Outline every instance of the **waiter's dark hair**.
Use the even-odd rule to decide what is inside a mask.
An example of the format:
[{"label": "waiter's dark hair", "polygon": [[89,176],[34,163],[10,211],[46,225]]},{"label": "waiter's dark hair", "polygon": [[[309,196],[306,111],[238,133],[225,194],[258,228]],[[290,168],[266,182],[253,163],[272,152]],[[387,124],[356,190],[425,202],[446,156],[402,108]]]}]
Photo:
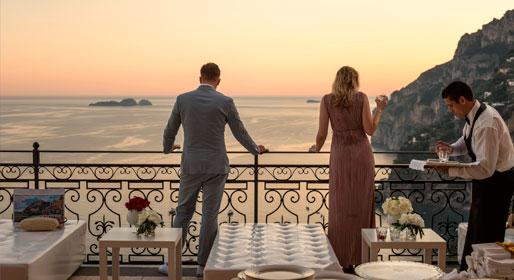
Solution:
[{"label": "waiter's dark hair", "polygon": [[465,98],[470,101],[474,101],[474,96],[472,90],[469,85],[461,81],[455,81],[446,86],[442,91],[442,97],[443,99],[448,98],[454,102],[458,102],[461,96]]},{"label": "waiter's dark hair", "polygon": [[204,64],[201,68],[200,72],[201,74],[201,78],[206,81],[216,81],[220,76],[220,70],[217,64],[209,62],[209,63]]}]

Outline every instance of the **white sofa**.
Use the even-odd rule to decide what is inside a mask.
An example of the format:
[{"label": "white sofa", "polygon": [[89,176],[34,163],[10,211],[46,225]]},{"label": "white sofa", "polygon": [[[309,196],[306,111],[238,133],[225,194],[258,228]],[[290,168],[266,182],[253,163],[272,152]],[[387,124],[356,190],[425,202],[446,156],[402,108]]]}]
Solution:
[{"label": "white sofa", "polygon": [[0,279],[5,280],[66,280],[78,269],[85,259],[85,245],[86,225],[84,221],[70,221],[66,222],[63,228],[57,229],[52,231],[32,232],[26,232],[18,228],[13,228],[12,220],[0,219]]}]

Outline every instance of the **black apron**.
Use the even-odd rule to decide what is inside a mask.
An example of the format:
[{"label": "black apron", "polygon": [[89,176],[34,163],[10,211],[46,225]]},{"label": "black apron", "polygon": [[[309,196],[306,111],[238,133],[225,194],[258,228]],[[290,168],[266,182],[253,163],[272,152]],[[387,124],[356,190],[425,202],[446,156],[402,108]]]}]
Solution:
[{"label": "black apron", "polygon": [[[503,172],[496,171],[492,176],[481,180],[472,180],[471,204],[469,216],[469,221],[463,253],[460,266],[460,270],[467,270],[468,267],[465,258],[472,253],[472,244],[489,243],[498,241],[503,242],[505,233],[505,229],[509,208],[514,190],[514,173],[512,169],[510,170]],[[476,156],[471,146],[472,140],[472,136],[475,123],[478,118],[486,108],[486,104],[482,103],[475,116],[469,132],[465,140],[468,153],[472,160],[476,162]]]}]

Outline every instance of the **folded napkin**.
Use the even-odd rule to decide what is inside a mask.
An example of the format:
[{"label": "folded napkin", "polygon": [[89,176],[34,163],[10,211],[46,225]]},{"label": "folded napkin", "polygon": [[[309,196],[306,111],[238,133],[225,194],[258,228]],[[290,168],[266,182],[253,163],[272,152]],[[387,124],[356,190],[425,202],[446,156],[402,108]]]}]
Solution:
[{"label": "folded napkin", "polygon": [[509,252],[498,246],[498,248],[490,249],[483,249],[483,256],[487,258],[499,260],[507,259],[511,259],[511,255]]},{"label": "folded napkin", "polygon": [[[473,250],[471,254],[465,258],[468,268],[466,272],[468,278],[493,278],[514,280],[514,259],[511,258],[510,253],[495,243],[483,243],[481,244],[473,244],[472,246]],[[449,278],[441,278],[447,280],[457,280],[460,275],[453,271],[446,276]]]},{"label": "folded napkin", "polygon": [[491,276],[495,275],[510,276],[514,276],[514,259],[510,259],[499,260],[487,258],[485,265],[487,271]]},{"label": "folded napkin", "polygon": [[426,163],[426,161],[424,161],[412,159],[409,165],[409,168],[416,170],[424,171],[424,166]]},{"label": "folded napkin", "polygon": [[466,271],[462,271],[459,273],[458,273],[456,268],[449,273],[447,273],[438,280],[454,280],[467,279],[471,277],[469,273]]},{"label": "folded napkin", "polygon": [[479,255],[483,255],[484,253],[484,249],[496,249],[501,248],[499,249],[503,248],[499,246],[495,243],[481,243],[479,244],[472,244],[472,248],[474,252],[475,250]]}]

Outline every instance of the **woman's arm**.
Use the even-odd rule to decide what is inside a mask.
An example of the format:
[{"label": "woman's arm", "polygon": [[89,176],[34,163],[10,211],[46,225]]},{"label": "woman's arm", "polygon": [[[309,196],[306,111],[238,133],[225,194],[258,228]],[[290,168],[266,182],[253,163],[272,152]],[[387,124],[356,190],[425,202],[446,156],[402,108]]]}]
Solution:
[{"label": "woman's arm", "polygon": [[363,106],[362,115],[363,127],[366,133],[370,136],[372,136],[376,130],[378,126],[383,109],[387,106],[388,100],[386,96],[382,98],[376,98],[375,101],[377,104],[376,110],[374,115],[372,117],[368,98],[364,93]]},{"label": "woman's arm", "polygon": [[329,115],[323,98],[321,101],[320,108],[319,122],[319,126],[316,138],[316,145],[313,145],[309,151],[314,152],[319,152],[323,146],[325,142],[328,132]]}]

